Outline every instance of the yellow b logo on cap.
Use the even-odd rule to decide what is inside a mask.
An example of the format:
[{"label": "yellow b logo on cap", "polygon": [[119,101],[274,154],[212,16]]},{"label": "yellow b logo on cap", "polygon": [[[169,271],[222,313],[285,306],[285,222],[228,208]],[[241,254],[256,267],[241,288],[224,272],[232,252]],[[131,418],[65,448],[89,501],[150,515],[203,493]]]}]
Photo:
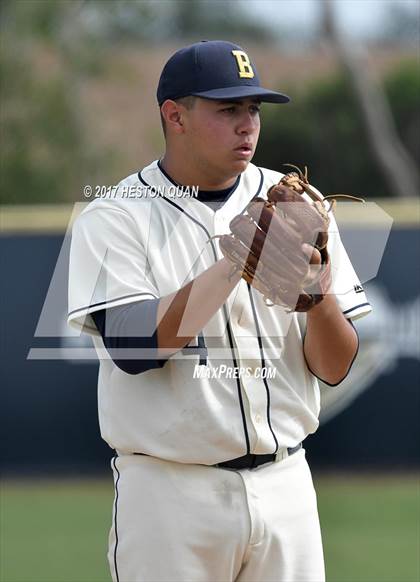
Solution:
[{"label": "yellow b logo on cap", "polygon": [[254,78],[254,72],[251,65],[249,58],[245,52],[238,50],[232,50],[232,53],[236,59],[239,72],[239,76],[242,78]]}]

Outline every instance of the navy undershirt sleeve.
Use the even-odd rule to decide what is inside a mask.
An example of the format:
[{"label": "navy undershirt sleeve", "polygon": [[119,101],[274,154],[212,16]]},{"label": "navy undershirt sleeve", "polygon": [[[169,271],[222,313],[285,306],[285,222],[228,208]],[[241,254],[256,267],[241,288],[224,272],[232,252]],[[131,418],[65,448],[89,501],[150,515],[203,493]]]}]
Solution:
[{"label": "navy undershirt sleeve", "polygon": [[[118,368],[129,374],[135,375],[151,369],[163,367],[167,359],[157,359],[157,311],[159,299],[151,299],[143,301],[101,310],[91,314],[97,328],[100,333],[107,351]],[[146,354],[141,354],[140,350],[148,350]]]}]

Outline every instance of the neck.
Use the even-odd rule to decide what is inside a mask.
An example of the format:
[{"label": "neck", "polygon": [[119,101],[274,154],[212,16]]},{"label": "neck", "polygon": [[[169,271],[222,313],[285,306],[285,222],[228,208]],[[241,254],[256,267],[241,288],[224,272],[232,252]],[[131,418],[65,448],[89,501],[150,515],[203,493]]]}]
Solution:
[{"label": "neck", "polygon": [[183,186],[197,186],[202,190],[222,190],[227,189],[234,185],[237,179],[237,174],[226,176],[212,176],[208,173],[201,171],[199,171],[184,162],[180,163],[176,161],[166,152],[160,163],[161,166],[168,175],[177,183]]}]

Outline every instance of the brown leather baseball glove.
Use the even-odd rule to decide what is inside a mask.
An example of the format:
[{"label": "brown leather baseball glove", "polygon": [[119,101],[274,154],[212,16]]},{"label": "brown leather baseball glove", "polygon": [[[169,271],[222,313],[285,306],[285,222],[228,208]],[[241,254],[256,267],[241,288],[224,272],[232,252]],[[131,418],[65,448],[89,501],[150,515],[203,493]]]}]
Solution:
[{"label": "brown leather baseball glove", "polygon": [[[219,236],[219,245],[223,254],[232,264],[231,275],[240,270],[244,279],[255,288],[261,292],[267,305],[282,305],[290,311],[307,312],[323,300],[331,285],[331,275],[330,260],[327,249],[329,219],[328,212],[321,198],[310,186],[307,179],[307,172],[303,173],[299,171],[286,174],[277,185],[272,186],[267,193],[267,201],[261,198],[255,198],[248,204],[243,213],[233,218],[230,224],[231,234]],[[312,201],[306,200],[302,195],[305,191]]]}]

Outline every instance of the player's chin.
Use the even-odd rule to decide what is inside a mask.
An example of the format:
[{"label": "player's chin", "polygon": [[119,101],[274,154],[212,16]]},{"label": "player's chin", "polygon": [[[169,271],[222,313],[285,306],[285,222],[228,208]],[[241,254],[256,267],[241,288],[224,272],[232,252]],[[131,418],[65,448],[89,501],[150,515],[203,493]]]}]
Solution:
[{"label": "player's chin", "polygon": [[235,159],[234,161],[233,159],[231,166],[232,166],[232,170],[236,173],[241,173],[245,171],[248,166],[250,162],[250,159]]}]

